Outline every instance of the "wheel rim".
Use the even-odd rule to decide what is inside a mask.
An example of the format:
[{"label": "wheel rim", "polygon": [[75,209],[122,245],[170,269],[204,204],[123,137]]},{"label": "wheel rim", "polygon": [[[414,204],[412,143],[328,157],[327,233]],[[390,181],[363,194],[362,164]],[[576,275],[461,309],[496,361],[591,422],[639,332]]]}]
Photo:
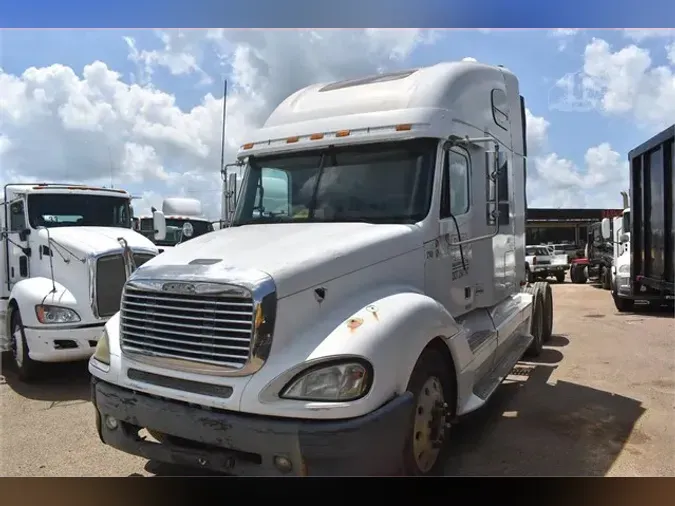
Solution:
[{"label": "wheel rim", "polygon": [[21,368],[23,361],[23,339],[21,333],[20,327],[15,323],[13,326],[12,331],[10,347],[11,347],[12,355],[17,366]]},{"label": "wheel rim", "polygon": [[416,406],[413,439],[413,449],[415,461],[420,471],[425,473],[431,470],[438,458],[444,434],[446,405],[440,380],[435,377],[429,377],[421,389]]}]

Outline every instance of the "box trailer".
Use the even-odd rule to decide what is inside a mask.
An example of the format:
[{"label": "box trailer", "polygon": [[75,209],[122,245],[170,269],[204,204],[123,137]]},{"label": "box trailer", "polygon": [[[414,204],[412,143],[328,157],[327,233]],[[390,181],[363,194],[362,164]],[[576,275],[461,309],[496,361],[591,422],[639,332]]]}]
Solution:
[{"label": "box trailer", "polygon": [[623,261],[616,268],[616,282],[612,293],[618,311],[629,311],[634,309],[635,302],[654,306],[673,305],[674,295],[674,257],[675,233],[673,225],[675,218],[675,211],[673,199],[674,173],[673,149],[675,141],[675,124],[663,131],[629,152],[630,174],[630,243]]}]

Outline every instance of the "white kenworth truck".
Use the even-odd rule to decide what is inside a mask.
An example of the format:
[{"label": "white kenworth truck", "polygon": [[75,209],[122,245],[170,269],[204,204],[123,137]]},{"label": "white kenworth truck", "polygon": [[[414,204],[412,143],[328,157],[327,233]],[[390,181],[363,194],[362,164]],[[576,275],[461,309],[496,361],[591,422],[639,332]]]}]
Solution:
[{"label": "white kenworth truck", "polygon": [[[132,265],[139,266],[157,254],[157,249],[150,241],[131,229],[130,203],[131,197],[126,191],[77,185],[75,184],[5,184],[0,213],[1,240],[0,249],[0,350],[10,352],[21,379],[27,381],[33,379],[39,371],[40,363],[85,360],[91,356],[107,320],[119,310],[122,290]],[[131,255],[130,262],[123,262],[123,255]]]},{"label": "white kenworth truck", "polygon": [[548,283],[525,284],[525,111],[516,76],[505,68],[470,62],[457,62],[304,88],[285,99],[237,154],[245,170],[231,225],[161,254],[136,270],[125,285],[120,313],[109,321],[89,365],[98,432],[103,443],[145,458],[240,475],[432,475],[441,471],[448,446],[447,432],[458,417],[483,406],[527,350],[536,356],[552,330],[552,298]]}]

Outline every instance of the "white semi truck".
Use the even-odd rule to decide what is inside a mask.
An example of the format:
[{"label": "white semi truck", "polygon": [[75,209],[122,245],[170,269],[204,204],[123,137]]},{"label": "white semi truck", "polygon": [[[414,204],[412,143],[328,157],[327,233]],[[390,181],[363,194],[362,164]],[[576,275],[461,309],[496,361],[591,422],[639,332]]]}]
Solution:
[{"label": "white semi truck", "polygon": [[106,321],[119,310],[123,285],[130,272],[157,254],[157,248],[146,238],[131,229],[130,197],[126,191],[77,185],[36,183],[5,185],[0,211],[1,240],[0,249],[0,350],[10,352],[20,377],[24,380],[34,379],[41,363],[86,360],[91,356]]},{"label": "white semi truck", "polygon": [[[126,283],[120,312],[108,322],[90,364],[96,424],[102,442],[122,451],[152,459],[240,475],[312,475],[435,474],[442,468],[451,425],[460,417],[484,405],[525,352],[537,355],[552,332],[552,296],[548,283],[525,284],[525,110],[516,76],[505,68],[470,62],[451,62],[423,68],[304,88],[284,100],[237,154],[244,173],[231,225],[159,255],[134,273]],[[144,428],[152,437],[139,437]]]},{"label": "white semi truck", "polygon": [[[214,230],[212,222],[203,214],[201,202],[197,199],[180,197],[171,197],[163,200],[161,214],[163,214],[166,225],[166,236],[162,239],[152,240],[159,248],[160,253],[190,239],[198,237]],[[139,231],[148,238],[152,239],[155,233],[154,224],[154,216],[158,211],[153,209],[153,216],[144,216],[139,218]]]}]

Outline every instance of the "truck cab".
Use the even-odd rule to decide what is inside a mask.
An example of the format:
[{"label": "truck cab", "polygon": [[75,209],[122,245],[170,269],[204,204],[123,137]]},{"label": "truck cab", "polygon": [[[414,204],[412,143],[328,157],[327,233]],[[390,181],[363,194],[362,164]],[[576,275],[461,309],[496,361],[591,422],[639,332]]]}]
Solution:
[{"label": "truck cab", "polygon": [[[166,226],[166,234],[164,238],[153,241],[161,252],[174,247],[179,244],[191,239],[213,231],[214,227],[211,221],[203,215],[201,203],[198,199],[173,197],[165,199],[162,204],[162,213]],[[145,216],[139,218],[139,232],[149,238],[153,238],[155,232],[153,219],[157,211],[153,209],[153,216]]]},{"label": "truck cab", "polygon": [[[525,283],[525,108],[516,76],[506,68],[470,62],[449,62],[428,67],[306,87],[289,96],[239,150],[237,165],[243,175],[240,191],[228,194],[233,216],[227,228],[194,239],[147,262],[126,283],[120,312],[108,322],[90,364],[97,431],[104,443],[131,454],[238,475],[310,475],[437,474],[450,447],[447,433],[460,417],[484,406],[523,354],[537,355],[552,332],[552,294],[547,282]],[[146,428],[153,440],[142,440],[135,434]]]},{"label": "truck cab", "polygon": [[106,322],[119,310],[122,288],[127,277],[133,270],[157,254],[157,248],[146,238],[131,229],[130,195],[126,191],[77,185],[49,184],[9,184],[4,187],[3,201],[0,205],[0,222],[2,229],[0,249],[0,350],[10,351],[21,378],[27,381],[35,377],[41,362],[56,362],[89,359]]}]

